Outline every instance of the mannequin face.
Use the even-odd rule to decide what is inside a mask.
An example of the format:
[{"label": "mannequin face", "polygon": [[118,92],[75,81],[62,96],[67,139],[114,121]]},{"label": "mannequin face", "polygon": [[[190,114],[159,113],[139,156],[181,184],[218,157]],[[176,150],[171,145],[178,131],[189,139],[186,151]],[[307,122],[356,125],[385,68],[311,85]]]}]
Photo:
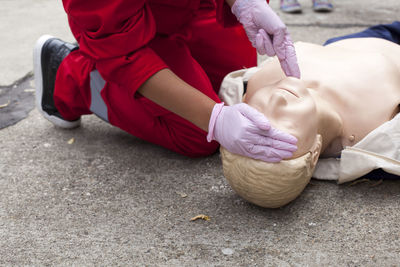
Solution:
[{"label": "mannequin face", "polygon": [[293,158],[303,155],[311,149],[317,135],[317,114],[316,105],[313,98],[303,82],[299,79],[290,77],[286,78],[274,84],[261,88],[252,91],[248,91],[244,101],[264,114],[270,122],[273,127],[293,135],[298,139],[298,150],[294,153]]}]

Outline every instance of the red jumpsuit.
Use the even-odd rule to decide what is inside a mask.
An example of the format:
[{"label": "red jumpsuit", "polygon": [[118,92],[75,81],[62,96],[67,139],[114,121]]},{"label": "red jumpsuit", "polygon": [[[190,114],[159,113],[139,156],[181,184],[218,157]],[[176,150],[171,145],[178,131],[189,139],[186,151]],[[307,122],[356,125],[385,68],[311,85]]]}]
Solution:
[{"label": "red jumpsuit", "polygon": [[79,49],[72,52],[63,60],[57,73],[54,97],[56,107],[65,119],[74,120],[85,114],[97,113],[91,109],[94,100],[91,77],[92,72],[96,70],[103,80],[99,97],[103,103],[107,121],[135,136],[188,156],[202,156],[212,154],[219,147],[216,142],[207,143],[206,138],[207,133],[186,120],[165,109],[137,93],[137,89],[151,76],[162,69],[168,68],[185,81],[215,101],[220,102],[217,93],[223,77],[231,71],[256,65],[256,51],[251,45],[243,29],[231,12],[229,6],[222,0],[63,0],[63,4],[68,16],[70,27],[79,45]]}]

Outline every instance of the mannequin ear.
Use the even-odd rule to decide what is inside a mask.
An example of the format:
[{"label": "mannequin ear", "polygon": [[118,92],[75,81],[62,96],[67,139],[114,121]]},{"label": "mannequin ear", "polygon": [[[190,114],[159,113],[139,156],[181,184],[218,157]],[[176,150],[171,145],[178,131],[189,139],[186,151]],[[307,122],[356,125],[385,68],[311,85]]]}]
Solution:
[{"label": "mannequin ear", "polygon": [[314,168],[316,165],[321,152],[322,146],[322,136],[319,134],[317,134],[313,144],[310,150],[312,154],[311,164],[311,168]]}]

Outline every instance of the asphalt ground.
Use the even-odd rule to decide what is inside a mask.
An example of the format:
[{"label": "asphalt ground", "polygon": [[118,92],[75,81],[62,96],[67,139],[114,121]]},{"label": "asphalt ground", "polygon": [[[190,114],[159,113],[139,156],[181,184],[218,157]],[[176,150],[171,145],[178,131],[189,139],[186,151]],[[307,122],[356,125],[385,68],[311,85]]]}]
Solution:
[{"label": "asphalt ground", "polygon": [[[297,200],[280,209],[263,209],[245,202],[233,192],[223,177],[219,155],[195,159],[187,158],[143,141],[107,124],[94,116],[83,116],[81,127],[74,130],[63,130],[55,127],[33,109],[32,50],[35,41],[43,34],[50,34],[73,42],[60,1],[44,0],[0,0],[0,32],[2,39],[0,54],[0,120],[7,124],[0,131],[0,265],[9,266],[71,266],[106,266],[110,265],[133,266],[400,266],[399,222],[400,208],[400,182],[391,180],[361,180],[357,183],[339,185],[335,183],[313,180]],[[300,0],[303,6],[303,14],[291,15],[279,13],[277,0],[271,0],[271,4],[286,23],[294,41],[307,41],[321,44],[328,38],[358,31],[375,24],[391,22],[398,19],[400,6],[397,0],[377,1],[368,0],[336,1],[334,13],[317,14],[311,11],[311,1]],[[200,214],[209,216],[209,220],[190,220]],[[16,121],[3,119],[6,115]]]}]

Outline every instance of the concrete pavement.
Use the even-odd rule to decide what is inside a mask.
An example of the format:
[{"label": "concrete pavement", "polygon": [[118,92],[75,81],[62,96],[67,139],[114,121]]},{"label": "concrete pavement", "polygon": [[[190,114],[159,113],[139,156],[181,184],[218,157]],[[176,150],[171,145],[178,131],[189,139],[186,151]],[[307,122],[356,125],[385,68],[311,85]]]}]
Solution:
[{"label": "concrete pavement", "polygon": [[[93,115],[84,117],[80,128],[68,131],[55,128],[36,111],[32,109],[27,118],[0,131],[0,265],[10,266],[33,265],[91,266],[95,265],[168,266],[400,266],[400,260],[400,181],[385,181],[380,184],[369,180],[355,185],[337,185],[331,182],[313,181],[296,201],[280,209],[262,209],[247,203],[237,196],[224,180],[218,155],[197,159],[189,159],[135,138],[105,123]],[[26,82],[30,84],[32,67],[32,46],[41,34],[50,34],[72,41],[60,1],[46,0],[0,0],[0,33],[3,41],[0,52],[0,94],[10,87],[18,88],[22,83],[14,83],[28,74]],[[315,14],[310,9],[311,1],[300,0],[304,7],[301,15],[280,14],[288,26],[293,39],[321,43],[327,38],[357,31],[374,24],[391,22],[399,18],[400,7],[397,0],[377,1],[367,0],[335,1],[335,12],[328,14]],[[189,219],[199,214],[211,216],[209,221]],[[278,11],[277,0],[271,0],[271,5]]]}]

